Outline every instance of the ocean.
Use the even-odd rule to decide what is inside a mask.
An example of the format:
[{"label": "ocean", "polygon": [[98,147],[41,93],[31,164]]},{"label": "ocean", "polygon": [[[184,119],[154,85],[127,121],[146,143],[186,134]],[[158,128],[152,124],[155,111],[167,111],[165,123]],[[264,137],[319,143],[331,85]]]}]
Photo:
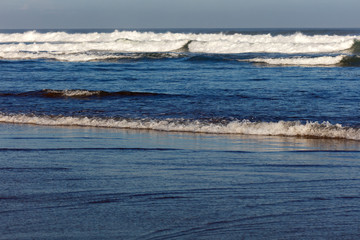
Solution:
[{"label": "ocean", "polygon": [[0,30],[0,239],[358,239],[360,232],[360,29],[83,29],[73,30]]}]

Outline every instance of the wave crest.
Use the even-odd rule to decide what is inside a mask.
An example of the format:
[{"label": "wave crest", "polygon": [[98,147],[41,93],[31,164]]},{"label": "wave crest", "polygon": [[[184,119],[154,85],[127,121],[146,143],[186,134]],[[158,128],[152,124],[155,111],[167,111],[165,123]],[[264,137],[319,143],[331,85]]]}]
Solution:
[{"label": "wave crest", "polygon": [[359,54],[360,52],[360,41],[359,39],[355,39],[353,44],[351,48],[350,49],[351,52],[355,54]]}]

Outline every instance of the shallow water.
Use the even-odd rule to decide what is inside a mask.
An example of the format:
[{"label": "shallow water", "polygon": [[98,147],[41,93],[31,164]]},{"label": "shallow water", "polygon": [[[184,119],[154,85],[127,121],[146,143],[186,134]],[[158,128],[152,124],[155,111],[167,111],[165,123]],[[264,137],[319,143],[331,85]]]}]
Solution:
[{"label": "shallow water", "polygon": [[1,201],[0,220],[2,239],[95,239],[99,238],[122,239],[254,239],[289,239],[300,238],[355,239],[359,234],[359,191],[360,145],[357,141],[291,138],[281,137],[255,137],[170,133],[94,128],[56,128],[2,124],[0,140]]}]

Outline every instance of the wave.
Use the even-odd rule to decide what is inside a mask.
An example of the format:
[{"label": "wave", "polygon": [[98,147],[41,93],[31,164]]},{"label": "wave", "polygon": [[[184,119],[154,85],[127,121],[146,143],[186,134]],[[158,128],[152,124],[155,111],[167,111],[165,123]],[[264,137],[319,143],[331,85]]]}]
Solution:
[{"label": "wave", "polygon": [[80,89],[66,90],[61,90],[45,89],[40,91],[41,94],[47,97],[76,97],[74,98],[89,97],[93,96],[100,97],[104,97],[125,96],[147,96],[166,95],[164,94],[155,93],[149,92],[145,92],[123,91],[112,92],[104,91],[84,90]]},{"label": "wave", "polygon": [[348,56],[344,57],[340,62],[339,65],[342,66],[347,66],[352,67],[350,66],[356,67],[360,66],[360,56]]},{"label": "wave", "polygon": [[354,53],[355,54],[359,54],[360,52],[360,41],[359,39],[355,39],[353,44],[351,48],[350,47],[350,52]]},{"label": "wave", "polygon": [[219,39],[220,40],[203,41],[184,39],[185,40],[165,41],[138,41],[104,42],[94,43],[90,42],[78,43],[34,43],[28,44],[22,43],[0,44],[0,57],[5,58],[7,54],[18,53],[39,53],[68,54],[94,52],[101,52],[105,51],[110,53],[113,52],[121,53],[134,52],[175,52],[212,53],[222,54],[243,53],[286,53],[290,54],[297,53],[325,53],[351,50],[354,44],[354,39],[350,39],[346,41],[338,42],[318,43],[283,42],[269,41],[261,42],[253,41],[255,42],[237,40],[232,41]]},{"label": "wave", "polygon": [[74,89],[66,90],[45,89],[38,91],[33,91],[18,93],[0,93],[0,96],[37,96],[51,98],[78,98],[101,97],[116,97],[137,96],[151,96],[166,95],[166,94],[147,92],[122,91],[112,92],[97,90]]},{"label": "wave", "polygon": [[19,114],[10,114],[0,113],[0,122],[5,123],[30,124],[52,126],[67,126],[96,127],[129,129],[155,130],[159,131],[172,132],[206,133],[211,134],[231,134],[254,135],[283,136],[322,138],[349,139],[354,140],[360,140],[360,128],[346,127],[339,124],[331,124],[327,122],[320,123],[316,122],[312,122],[302,123],[298,121],[262,122],[252,122],[248,120],[218,121],[220,120],[205,120],[165,119],[161,120],[157,119],[136,119],[114,118],[77,117],[69,116],[42,116]]},{"label": "wave", "polygon": [[335,65],[340,64],[342,60],[347,56],[344,55],[341,55],[337,56],[333,56],[311,57],[303,57],[281,58],[256,58],[245,60],[237,60],[240,61],[247,61],[255,63],[260,63],[272,65],[296,65],[313,66],[320,65],[318,66]]},{"label": "wave", "polygon": [[68,62],[83,62],[104,61],[108,62],[119,61],[129,61],[147,59],[173,59],[177,58],[186,57],[185,55],[180,52],[149,52],[141,53],[143,52],[134,53],[110,52],[106,51],[93,50],[85,52],[64,52],[32,51],[26,51],[0,52],[0,59],[7,60],[32,60],[41,59],[57,61]]},{"label": "wave", "polygon": [[24,33],[0,34],[0,58],[5,59],[52,59],[60,61],[101,61],[111,59],[129,58],[128,53],[186,53],[225,54],[258,53],[281,53],[285,54],[316,53],[352,52],[356,53],[360,51],[360,36],[352,35],[343,36],[337,35],[306,35],[302,33],[296,33],[289,35],[256,34],[256,35],[238,33],[234,34],[212,33],[163,33],[128,31],[115,31],[111,33],[75,33],[55,32],[41,33],[34,31],[30,31]]},{"label": "wave", "polygon": [[189,46],[193,41],[194,40],[190,40],[186,43],[180,48],[176,50],[174,51],[176,52],[190,52]]},{"label": "wave", "polygon": [[336,56],[332,56],[310,57],[302,57],[280,58],[263,58],[241,59],[237,61],[245,61],[255,63],[271,65],[279,65],[302,66],[345,66],[343,67],[350,66],[360,66],[360,57],[355,55],[340,55]]}]

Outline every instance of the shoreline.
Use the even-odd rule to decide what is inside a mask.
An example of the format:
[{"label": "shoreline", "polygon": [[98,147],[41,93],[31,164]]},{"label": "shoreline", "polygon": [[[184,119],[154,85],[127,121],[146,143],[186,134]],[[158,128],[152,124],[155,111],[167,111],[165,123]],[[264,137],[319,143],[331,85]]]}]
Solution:
[{"label": "shoreline", "polygon": [[[89,147],[97,144],[103,140],[100,139],[127,139],[126,147],[133,148],[141,146],[146,146],[158,148],[168,144],[170,149],[193,149],[195,145],[199,149],[204,149],[224,151],[253,151],[257,152],[290,151],[360,151],[360,142],[355,140],[341,139],[314,138],[291,136],[272,136],[262,135],[228,134],[197,133],[187,132],[172,132],[144,129],[127,129],[100,127],[74,126],[54,126],[13,123],[0,123],[0,128],[2,132],[0,139],[3,145],[5,143],[4,136],[24,135],[18,138],[13,139],[15,146],[17,140],[31,140],[33,134],[42,136],[46,139],[46,135],[51,135],[53,139],[65,140],[72,137],[75,133],[79,139],[92,139],[92,143]],[[111,142],[107,141],[108,147],[117,147],[119,146]],[[40,145],[43,144],[47,145],[47,142],[36,142]],[[11,146],[11,141],[4,145]],[[125,143],[121,140],[121,144]]]}]

